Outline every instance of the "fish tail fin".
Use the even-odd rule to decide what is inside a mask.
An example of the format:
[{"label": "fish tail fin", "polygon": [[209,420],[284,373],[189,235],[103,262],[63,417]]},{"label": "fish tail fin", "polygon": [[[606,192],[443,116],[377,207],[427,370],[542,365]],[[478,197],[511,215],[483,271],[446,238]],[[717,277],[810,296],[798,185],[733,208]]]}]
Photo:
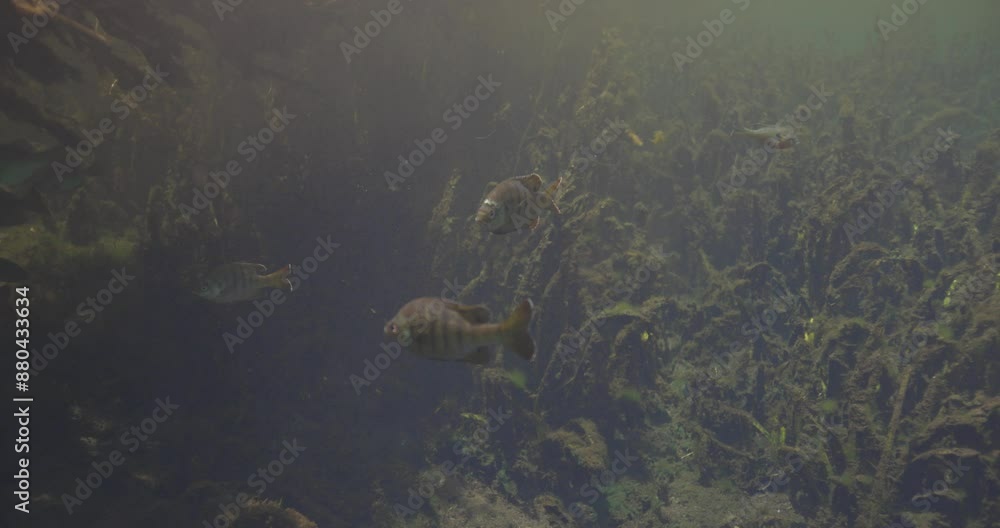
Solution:
[{"label": "fish tail fin", "polygon": [[282,289],[287,289],[290,291],[294,291],[294,287],[288,277],[291,273],[291,265],[289,264],[266,276],[265,278],[270,286]]},{"label": "fish tail fin", "polygon": [[524,299],[501,326],[504,337],[503,344],[522,358],[529,361],[535,356],[535,343],[529,332],[529,326],[534,305],[530,299]]},{"label": "fish tail fin", "polygon": [[563,178],[560,177],[545,189],[545,196],[547,197],[549,209],[556,214],[562,214],[555,200],[557,191],[562,182]]}]

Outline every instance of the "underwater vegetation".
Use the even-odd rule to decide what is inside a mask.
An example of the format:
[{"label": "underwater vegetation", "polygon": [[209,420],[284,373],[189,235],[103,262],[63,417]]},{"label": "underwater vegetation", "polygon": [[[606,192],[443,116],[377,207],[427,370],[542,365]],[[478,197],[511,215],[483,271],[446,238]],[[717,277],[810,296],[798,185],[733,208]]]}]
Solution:
[{"label": "underwater vegetation", "polygon": [[[118,2],[69,4],[65,22],[43,27],[0,65],[0,145],[26,138],[47,156],[89,145],[67,184],[37,187],[46,209],[15,215],[0,230],[4,299],[16,284],[30,284],[36,347],[56,351],[33,361],[40,450],[32,500],[38,526],[427,527],[781,527],[992,526],[1000,516],[1000,360],[1000,120],[995,33],[939,37],[903,27],[887,41],[876,32],[859,52],[829,53],[820,46],[793,46],[737,22],[681,72],[672,56],[697,31],[650,2],[582,3],[563,21],[544,17],[554,3],[403,5],[385,25],[360,3],[311,1],[276,3],[142,2],[125,11]],[[499,321],[530,297],[516,328],[531,322],[532,354],[515,345],[455,362],[425,361],[392,348],[393,315],[406,301],[439,294],[475,324]],[[448,134],[398,186],[386,188],[384,175],[438,126]],[[121,438],[167,394],[180,406],[133,452]],[[445,115],[490,73],[502,84],[454,127]],[[75,486],[116,448],[126,460],[84,499]],[[488,207],[523,189],[542,197],[533,213]],[[0,8],[3,29],[20,33],[24,0]],[[276,303],[260,291],[295,277],[296,287]],[[306,448],[289,463],[282,447],[296,440]],[[524,218],[522,230],[503,223],[510,210]],[[783,129],[774,149],[761,130]],[[344,41],[359,51],[342,61]]]}]

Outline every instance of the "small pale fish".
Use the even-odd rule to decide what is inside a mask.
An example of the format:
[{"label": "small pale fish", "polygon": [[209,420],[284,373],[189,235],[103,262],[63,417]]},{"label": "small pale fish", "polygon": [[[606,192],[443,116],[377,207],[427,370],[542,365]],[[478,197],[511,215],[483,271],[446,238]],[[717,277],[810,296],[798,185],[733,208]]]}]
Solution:
[{"label": "small pale fish", "polygon": [[535,344],[528,330],[532,314],[533,305],[530,299],[523,300],[504,322],[490,323],[491,313],[488,307],[464,305],[437,298],[426,297],[412,300],[401,308],[394,318],[385,325],[384,332],[387,337],[395,339],[416,355],[427,359],[464,362],[482,365],[490,361],[490,346],[500,344],[509,349],[525,360],[531,360],[535,353]]},{"label": "small pale fish", "polygon": [[772,125],[754,129],[748,129],[744,128],[733,132],[734,135],[751,138],[763,143],[768,144],[774,149],[783,150],[795,146],[798,142],[794,128],[789,126],[777,125]]},{"label": "small pale fish", "polygon": [[17,264],[7,259],[0,258],[0,286],[1,286],[7,283],[20,283],[26,281],[29,276],[27,272]]},{"label": "small pale fish", "polygon": [[547,210],[560,215],[560,211],[555,202],[555,195],[562,180],[561,177],[542,191],[542,177],[536,173],[514,177],[499,183],[489,192],[477,211],[476,222],[484,226],[493,234],[507,234],[527,227],[532,230],[538,227],[541,213]]},{"label": "small pale fish", "polygon": [[247,301],[266,297],[272,289],[278,288],[292,290],[292,285],[288,278],[292,268],[289,264],[270,274],[262,274],[268,269],[260,264],[239,262],[222,265],[211,271],[201,282],[198,288],[194,293],[206,300],[217,303],[229,303]]}]

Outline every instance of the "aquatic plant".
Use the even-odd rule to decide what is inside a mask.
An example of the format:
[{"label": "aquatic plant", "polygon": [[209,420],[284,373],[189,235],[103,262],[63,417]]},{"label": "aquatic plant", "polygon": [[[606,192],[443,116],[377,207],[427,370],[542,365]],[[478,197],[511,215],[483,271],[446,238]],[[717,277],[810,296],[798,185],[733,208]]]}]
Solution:
[{"label": "aquatic plant", "polygon": [[[997,253],[1000,141],[994,90],[995,39],[959,37],[953,47],[924,31],[907,31],[843,57],[735,26],[689,70],[674,72],[671,55],[688,31],[664,6],[586,3],[557,31],[536,31],[538,3],[487,4],[404,12],[414,22],[392,26],[350,66],[329,62],[329,50],[350,39],[369,8],[344,2],[243,3],[237,15],[211,26],[212,6],[166,7],[143,1],[140,9],[98,11],[112,47],[51,27],[11,60],[1,83],[4,128],[73,146],[159,62],[172,68],[170,81],[135,108],[96,152],[86,184],[54,194],[52,220],[3,229],[0,250],[32,272],[40,334],[61,326],[114,268],[142,268],[144,285],[124,296],[38,379],[50,401],[84,401],[86,419],[56,418],[41,430],[65,456],[85,459],[137,419],[124,403],[165,385],[200,403],[128,461],[125,485],[103,489],[80,522],[96,525],[197,524],[196,504],[216,502],[272,453],[261,452],[277,430],[305,436],[317,462],[293,468],[233,526],[539,527],[544,526],[886,526],[918,500],[934,508],[911,516],[918,526],[985,525],[997,517],[996,430],[997,326],[1000,274],[980,263]],[[536,303],[537,362],[508,371],[502,352],[489,367],[453,371],[399,361],[364,398],[344,397],[341,376],[378,350],[380,320],[402,291],[436,295],[443,281],[458,281],[457,298],[502,312],[526,296]],[[243,313],[220,312],[187,299],[185,285],[203,266],[254,255],[292,261],[315,230],[343,237],[346,254],[258,331],[244,354],[218,352],[218,334]],[[479,230],[470,217],[492,182],[533,170],[564,181],[559,214],[530,232],[499,239]],[[381,174],[463,94],[471,72],[494,70],[505,88],[453,132],[400,189],[383,190]],[[802,144],[766,159],[734,185],[734,167],[749,155],[729,134],[732,127],[774,121],[797,110],[814,79],[837,94],[802,124]],[[393,507],[488,421],[488,410],[502,407],[518,414],[484,444],[463,444],[470,462],[405,520]],[[237,147],[285,102],[305,116],[248,164]],[[644,463],[608,488],[594,507],[581,503],[580,486],[607,469],[616,448],[641,451]],[[185,212],[206,184],[197,164],[217,171],[235,159],[243,171],[216,196]],[[933,485],[957,458],[971,468],[961,482],[935,494]],[[941,127],[962,136],[917,165]],[[51,474],[68,483],[78,476],[67,462]],[[877,200],[898,181],[905,190],[889,202]],[[151,520],[145,501],[154,498],[163,518]],[[609,123],[623,122],[620,133],[601,135]]]}]

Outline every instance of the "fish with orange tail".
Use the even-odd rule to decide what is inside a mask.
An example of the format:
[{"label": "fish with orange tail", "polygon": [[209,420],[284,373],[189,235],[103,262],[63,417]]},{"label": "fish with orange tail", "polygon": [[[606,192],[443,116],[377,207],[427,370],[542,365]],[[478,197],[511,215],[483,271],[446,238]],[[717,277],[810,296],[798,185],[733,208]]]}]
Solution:
[{"label": "fish with orange tail", "polygon": [[268,269],[260,264],[239,262],[222,265],[214,269],[201,281],[199,286],[193,293],[206,300],[217,303],[230,303],[254,300],[265,297],[275,288],[293,290],[292,282],[287,278],[291,272],[291,266],[287,265],[269,274],[263,274]]},{"label": "fish with orange tail", "polygon": [[504,322],[490,323],[491,313],[487,307],[480,305],[464,305],[438,298],[426,297],[414,299],[402,307],[392,320],[385,325],[384,332],[387,337],[395,339],[419,357],[436,360],[465,362],[481,365],[490,362],[490,346],[499,344],[511,350],[524,360],[531,360],[535,353],[535,343],[529,332],[529,326],[532,315],[533,305],[530,299],[524,299]]}]

